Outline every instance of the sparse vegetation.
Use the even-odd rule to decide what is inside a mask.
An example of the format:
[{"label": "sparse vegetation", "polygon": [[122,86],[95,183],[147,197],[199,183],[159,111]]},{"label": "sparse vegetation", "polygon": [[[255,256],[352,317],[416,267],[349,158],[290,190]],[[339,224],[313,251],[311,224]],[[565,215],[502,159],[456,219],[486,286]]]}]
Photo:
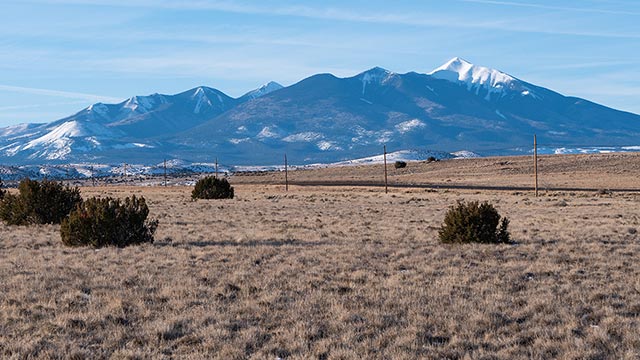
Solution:
[{"label": "sparse vegetation", "polygon": [[[590,188],[585,191],[547,190],[537,198],[528,190],[392,188],[393,197],[381,196],[381,187],[327,186],[295,186],[284,194],[279,172],[232,178],[242,202],[188,201],[193,187],[137,187],[117,186],[81,188],[83,196],[119,197],[128,192],[144,195],[151,213],[161,219],[153,244],[120,248],[65,247],[60,240],[58,226],[16,227],[0,225],[0,359],[113,358],[346,359],[639,359],[640,290],[638,192],[620,189],[636,188],[640,170],[640,154],[603,155],[586,168],[573,157],[544,157],[550,184]],[[442,246],[437,235],[448,207],[460,200],[490,202],[512,220],[508,227],[518,246]],[[433,167],[423,162],[411,163],[411,174],[398,172],[397,183],[428,182],[479,185],[531,186],[531,158],[508,158],[515,168],[503,171],[494,158],[444,161]],[[299,171],[297,179],[380,179],[380,165]],[[598,188],[616,189],[610,196],[594,196]],[[554,206],[561,199],[567,199],[568,207]]]},{"label": "sparse vegetation", "polygon": [[429,156],[427,159],[427,163],[435,162],[439,160],[437,158],[433,156]]},{"label": "sparse vegetation", "polygon": [[509,220],[505,217],[501,218],[494,206],[487,202],[480,203],[477,201],[472,201],[467,203],[459,201],[456,206],[452,206],[446,214],[443,224],[439,232],[440,241],[444,243],[510,243],[510,236],[508,230]]},{"label": "sparse vegetation", "polygon": [[193,199],[232,199],[234,196],[234,189],[226,179],[212,176],[207,176],[197,181],[191,195]]},{"label": "sparse vegetation", "polygon": [[396,161],[394,164],[395,169],[405,168],[407,165],[408,164],[404,161]]},{"label": "sparse vegetation", "polygon": [[144,243],[151,243],[158,224],[158,220],[147,221],[149,210],[144,197],[138,197],[134,196],[125,199],[122,203],[117,199],[109,197],[103,198],[91,198],[78,205],[69,216],[62,221],[60,232],[63,243],[68,246],[91,246],[96,248],[108,246],[122,247]]},{"label": "sparse vegetation", "polygon": [[50,224],[59,224],[70,212],[76,205],[82,202],[82,200],[79,189],[63,185],[62,183],[48,180],[36,181],[27,178],[21,181],[18,188],[19,193],[16,195],[8,193],[4,194],[0,203],[0,217],[7,225]]}]

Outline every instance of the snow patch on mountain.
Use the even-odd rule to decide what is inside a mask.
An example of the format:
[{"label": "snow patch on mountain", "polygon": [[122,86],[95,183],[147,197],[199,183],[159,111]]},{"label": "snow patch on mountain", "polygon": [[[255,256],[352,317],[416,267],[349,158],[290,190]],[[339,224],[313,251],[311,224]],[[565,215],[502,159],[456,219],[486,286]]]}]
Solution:
[{"label": "snow patch on mountain", "polygon": [[135,96],[130,98],[126,102],[123,107],[132,111],[140,113],[145,113],[152,109],[156,102],[153,96]]},{"label": "snow patch on mountain", "polygon": [[149,144],[139,143],[127,143],[125,144],[116,144],[111,146],[112,148],[117,149],[126,149],[145,148],[154,148],[155,146]]},{"label": "snow patch on mountain", "polygon": [[249,142],[251,139],[247,137],[245,138],[233,138],[229,139],[229,141],[230,143],[236,145],[245,142]]},{"label": "snow patch on mountain", "polygon": [[260,139],[273,138],[277,138],[281,137],[280,132],[275,126],[265,126],[256,136]]},{"label": "snow patch on mountain", "polygon": [[451,154],[456,158],[477,158],[481,157],[480,155],[474,152],[466,150],[462,150],[460,151],[452,152]]},{"label": "snow patch on mountain", "polygon": [[408,121],[402,122],[396,125],[395,128],[398,132],[402,134],[416,130],[422,128],[423,128],[427,125],[425,123],[417,119],[413,119]]},{"label": "snow patch on mountain", "polygon": [[381,131],[377,133],[377,137],[378,136],[376,140],[378,144],[384,144],[390,142],[393,137],[394,133],[391,131]]},{"label": "snow patch on mountain", "polygon": [[532,91],[525,86],[517,79],[503,72],[485,67],[475,65],[459,57],[455,57],[446,63],[427,74],[436,78],[466,85],[467,89],[479,95],[481,90],[487,91],[485,99],[490,101],[493,95],[504,96],[507,90],[518,91],[524,96],[533,95]]},{"label": "snow patch on mountain", "polygon": [[342,150],[342,147],[338,146],[339,145],[335,142],[331,141],[320,141],[316,144],[318,148],[319,149],[323,151],[338,151]]},{"label": "snow patch on mountain", "polygon": [[22,146],[18,143],[12,143],[8,145],[1,148],[0,147],[0,152],[4,153],[7,156],[14,156],[20,151]]},{"label": "snow patch on mountain", "polygon": [[23,124],[11,125],[0,129],[0,137],[6,137],[12,139],[14,139],[33,135],[34,128],[38,128],[44,124],[40,124],[24,123]]},{"label": "snow patch on mountain", "polygon": [[86,108],[86,112],[95,114],[103,118],[108,118],[108,108],[105,104],[101,103],[95,103],[97,104],[93,104]]},{"label": "snow patch on mountain", "polygon": [[323,134],[316,132],[302,132],[300,133],[292,134],[285,137],[282,140],[286,142],[312,142],[323,138]]},{"label": "snow patch on mountain", "polygon": [[391,77],[396,74],[385,69],[379,67],[375,67],[359,75],[359,77],[362,83],[362,95],[365,96],[366,88],[368,84],[375,84],[380,85],[387,81]]},{"label": "snow patch on mountain", "polygon": [[67,143],[70,138],[79,137],[84,137],[105,136],[112,137],[116,135],[115,132],[99,124],[91,122],[68,121],[63,123],[56,127],[46,134],[40,137],[30,141],[25,145],[24,149],[28,149],[45,144],[62,144]]},{"label": "snow patch on mountain", "polygon": [[193,110],[194,114],[199,114],[203,104],[205,104],[211,108],[212,104],[210,100],[206,95],[205,91],[202,87],[198,87],[193,96],[192,97],[193,100],[196,100],[196,104]]}]

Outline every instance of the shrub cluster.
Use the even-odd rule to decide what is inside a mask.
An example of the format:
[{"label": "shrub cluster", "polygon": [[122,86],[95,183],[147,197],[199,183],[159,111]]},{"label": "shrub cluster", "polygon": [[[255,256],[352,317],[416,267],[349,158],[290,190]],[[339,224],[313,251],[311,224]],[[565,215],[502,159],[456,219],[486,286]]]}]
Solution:
[{"label": "shrub cluster", "polygon": [[192,199],[232,199],[234,196],[234,189],[226,179],[222,178],[222,179],[212,176],[207,176],[197,181],[192,192]]},{"label": "shrub cluster", "polygon": [[404,161],[396,161],[394,164],[395,169],[405,168],[407,165],[408,164]]},{"label": "shrub cluster", "polygon": [[0,181],[0,202],[3,199],[5,194],[6,194],[6,190],[3,189],[4,185],[5,184],[3,182],[1,178]]},{"label": "shrub cluster", "polygon": [[488,202],[479,203],[478,201],[466,203],[459,201],[456,206],[452,206],[445,215],[444,223],[439,231],[440,242],[447,243],[510,243],[510,236],[507,228],[510,221],[505,217],[501,218],[496,209]]},{"label": "shrub cluster", "polygon": [[61,183],[48,180],[38,181],[27,179],[21,181],[18,188],[19,192],[17,196],[9,193],[4,193],[0,202],[0,218],[9,225],[48,224],[59,224],[82,199],[78,187],[72,188]]},{"label": "shrub cluster", "polygon": [[69,246],[91,246],[96,247],[113,246],[122,247],[144,243],[153,242],[153,236],[158,224],[157,220],[147,221],[149,210],[144,197],[138,197],[134,196],[128,197],[122,202],[118,199],[110,198],[91,198],[78,205],[67,218],[62,221],[60,232],[63,243]]}]

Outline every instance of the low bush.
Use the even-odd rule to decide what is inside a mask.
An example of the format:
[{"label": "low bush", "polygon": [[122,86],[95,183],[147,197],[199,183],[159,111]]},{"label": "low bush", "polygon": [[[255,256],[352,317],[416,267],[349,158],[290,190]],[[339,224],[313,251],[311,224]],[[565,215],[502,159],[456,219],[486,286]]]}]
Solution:
[{"label": "low bush", "polygon": [[480,203],[477,201],[466,203],[459,201],[456,206],[452,206],[445,215],[444,223],[439,231],[439,237],[441,242],[446,243],[510,243],[510,236],[508,230],[509,220],[505,217],[501,218],[496,209],[490,203],[486,202]]},{"label": "low bush", "polygon": [[427,163],[435,162],[439,160],[437,158],[433,156],[429,156],[427,159]]},{"label": "low bush", "polygon": [[222,179],[212,176],[208,176],[199,180],[198,180],[192,192],[192,199],[232,199],[234,196],[234,189],[226,179],[222,178]]},{"label": "low bush", "polygon": [[404,161],[396,161],[394,165],[395,169],[405,168],[407,165],[408,164]]},{"label": "low bush", "polygon": [[151,243],[158,224],[157,220],[147,221],[149,210],[144,197],[138,197],[134,196],[128,197],[122,202],[118,199],[110,198],[91,198],[76,207],[67,218],[62,221],[60,230],[62,241],[66,246],[87,246],[100,247],[111,246],[122,247],[144,243]]},{"label": "low bush", "polygon": [[9,225],[48,224],[59,224],[82,199],[78,187],[72,188],[61,183],[48,180],[38,181],[27,179],[21,181],[18,188],[18,194],[14,195],[9,193],[3,194],[0,204],[0,218]]}]

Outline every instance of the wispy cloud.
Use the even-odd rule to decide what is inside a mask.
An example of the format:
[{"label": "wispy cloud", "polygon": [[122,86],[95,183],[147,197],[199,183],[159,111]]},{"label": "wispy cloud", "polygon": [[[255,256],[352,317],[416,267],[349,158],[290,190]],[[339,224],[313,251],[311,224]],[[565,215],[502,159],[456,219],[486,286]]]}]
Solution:
[{"label": "wispy cloud", "polygon": [[63,98],[80,99],[98,102],[118,102],[124,100],[120,98],[99,95],[65,91],[46,89],[23,87],[8,85],[4,85],[0,84],[0,91],[4,91],[18,93],[22,93],[34,95],[40,95]]},{"label": "wispy cloud", "polygon": [[325,7],[314,7],[298,5],[292,6],[279,6],[271,4],[266,6],[243,4],[224,1],[193,1],[187,0],[178,2],[165,0],[133,0],[127,1],[111,0],[25,0],[28,2],[44,4],[60,5],[64,4],[73,5],[85,5],[119,7],[157,8],[183,10],[206,10],[245,14],[287,16],[341,21],[375,23],[384,23],[400,25],[426,26],[447,25],[453,19],[442,16],[426,16],[429,14],[420,14],[420,16],[384,12],[378,13],[349,10],[345,8]]},{"label": "wispy cloud", "polygon": [[[318,72],[329,72],[339,76],[350,76],[361,70],[345,67],[335,67],[329,66],[315,67],[311,65],[306,65],[294,59],[277,59],[268,57],[262,58],[250,58],[242,59],[236,54],[229,57],[236,60],[224,60],[207,55],[199,56],[188,53],[184,53],[180,55],[159,57],[160,56],[130,56],[96,60],[89,63],[89,67],[101,69],[118,73],[161,76],[166,75],[172,78],[179,76],[204,78],[225,79],[237,81],[246,81],[258,78],[262,78],[267,74],[273,78],[263,80],[276,80],[283,83],[292,83]],[[229,89],[220,89],[227,92]]]},{"label": "wispy cloud", "polygon": [[497,5],[515,7],[521,7],[552,10],[591,13],[604,14],[619,15],[628,15],[635,16],[640,15],[640,12],[636,12],[623,10],[617,10],[601,9],[584,7],[580,8],[538,4],[532,3],[526,3],[507,1],[485,0],[457,0],[462,2],[492,5]]},{"label": "wispy cloud", "polygon": [[602,68],[609,67],[630,66],[634,66],[640,65],[640,61],[621,61],[618,60],[614,61],[606,61],[584,62],[572,62],[564,63],[556,65],[538,66],[537,69],[540,70],[564,70],[579,69]]},{"label": "wispy cloud", "polygon": [[[403,13],[354,11],[347,8],[325,7],[315,7],[299,5],[280,6],[271,4],[267,6],[224,1],[188,0],[178,2],[166,0],[124,0],[24,0],[33,3],[59,5],[63,4],[137,8],[212,11],[216,11],[243,14],[298,17],[322,20],[367,23],[423,27],[441,27],[445,28],[494,30],[506,32],[563,35],[590,37],[632,39],[639,39],[640,35],[636,32],[620,32],[593,30],[584,30],[564,29],[558,26],[542,26],[538,23],[528,23],[509,17],[479,21],[475,18],[470,18],[460,14],[450,15],[442,13],[426,12]],[[588,8],[578,8],[493,0],[457,0],[462,2],[482,4],[535,8],[552,10],[575,11],[599,13],[608,13],[614,15],[640,15],[638,12]]]},{"label": "wispy cloud", "polygon": [[15,110],[23,110],[43,108],[48,108],[56,106],[67,105],[79,105],[86,104],[86,100],[81,100],[77,101],[58,102],[48,103],[42,103],[22,105],[0,106],[0,112]]}]

